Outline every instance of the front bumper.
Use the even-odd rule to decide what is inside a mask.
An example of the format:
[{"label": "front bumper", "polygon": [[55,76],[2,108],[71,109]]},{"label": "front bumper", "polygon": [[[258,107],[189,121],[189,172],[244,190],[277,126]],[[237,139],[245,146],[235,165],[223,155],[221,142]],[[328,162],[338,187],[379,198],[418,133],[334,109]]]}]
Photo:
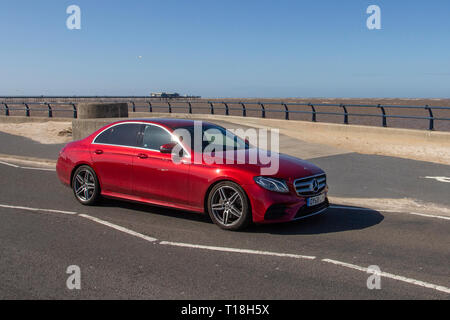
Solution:
[{"label": "front bumper", "polygon": [[325,201],[325,202],[322,203],[316,206],[312,207],[302,206],[304,207],[300,208],[293,220],[298,220],[306,218],[323,213],[329,206],[329,202],[327,197]]},{"label": "front bumper", "polygon": [[[253,221],[256,223],[279,223],[302,219],[321,213],[329,207],[328,197],[324,202],[316,206],[311,207],[307,207],[307,197],[298,196],[295,191],[285,194],[278,193],[267,190],[255,184],[245,186],[250,202],[251,202]],[[328,193],[328,187],[320,193]]]}]

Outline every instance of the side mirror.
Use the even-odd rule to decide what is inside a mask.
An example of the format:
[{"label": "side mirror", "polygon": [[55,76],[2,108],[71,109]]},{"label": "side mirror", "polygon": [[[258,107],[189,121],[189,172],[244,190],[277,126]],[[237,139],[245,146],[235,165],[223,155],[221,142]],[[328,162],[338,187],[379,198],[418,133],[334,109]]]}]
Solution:
[{"label": "side mirror", "polygon": [[160,147],[160,152],[163,153],[168,154],[172,153],[173,150],[177,144],[175,143],[170,143],[162,145]]}]

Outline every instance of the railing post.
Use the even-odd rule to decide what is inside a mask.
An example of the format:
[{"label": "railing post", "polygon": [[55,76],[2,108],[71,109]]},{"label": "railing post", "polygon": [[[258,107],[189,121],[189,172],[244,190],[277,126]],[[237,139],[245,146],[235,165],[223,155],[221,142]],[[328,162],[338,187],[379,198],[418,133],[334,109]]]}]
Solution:
[{"label": "railing post", "polygon": [[192,114],[192,107],[191,102],[188,101],[188,110],[189,114]]},{"label": "railing post", "polygon": [[288,107],[286,103],[281,103],[284,105],[285,111],[285,119],[288,120],[289,120],[289,111]]},{"label": "railing post", "polygon": [[240,103],[242,107],[242,113],[243,117],[246,117],[246,107],[244,103]]},{"label": "railing post", "polygon": [[340,107],[342,107],[344,111],[344,124],[349,124],[348,117],[348,112],[346,106],[344,104],[340,104]]},{"label": "railing post", "polygon": [[225,114],[228,115],[229,115],[229,107],[227,103],[225,102],[223,102],[223,103],[225,107]]},{"label": "railing post", "polygon": [[150,101],[148,102],[149,106],[149,111],[151,114],[152,110],[152,105]]},{"label": "railing post", "polygon": [[309,103],[308,105],[311,107],[312,111],[312,122],[317,122],[316,115],[316,110],[313,104]]},{"label": "railing post", "polygon": [[72,103],[73,111],[73,118],[76,119],[77,117],[77,111],[76,104],[74,103]]},{"label": "railing post", "polygon": [[53,117],[52,109],[50,103],[46,103],[46,104],[48,108],[48,116],[49,118]]},{"label": "railing post", "polygon": [[27,103],[23,103],[26,109],[26,117],[30,117],[30,109]]},{"label": "railing post", "polygon": [[9,112],[9,108],[7,104],[5,103],[3,103],[5,107],[5,116],[9,116],[10,115]]},{"label": "railing post", "polygon": [[135,103],[134,101],[131,101],[132,105],[132,112],[136,112],[136,108]]},{"label": "railing post", "polygon": [[214,114],[214,106],[212,102],[208,103],[210,104],[210,113],[213,114]]},{"label": "railing post", "polygon": [[430,118],[429,125],[429,130],[432,131],[434,130],[434,116],[432,110],[432,109],[428,104],[427,106],[426,104],[425,109],[428,110]]},{"label": "railing post", "polygon": [[266,117],[265,108],[264,103],[263,105],[260,101],[259,104],[261,106],[262,118],[265,118]]},{"label": "railing post", "polygon": [[387,127],[387,120],[385,108],[381,105],[379,103],[377,107],[380,108],[380,109],[382,113],[382,123],[383,127]]},{"label": "railing post", "polygon": [[168,107],[169,114],[170,113],[172,113],[172,107],[169,101],[167,101]]}]

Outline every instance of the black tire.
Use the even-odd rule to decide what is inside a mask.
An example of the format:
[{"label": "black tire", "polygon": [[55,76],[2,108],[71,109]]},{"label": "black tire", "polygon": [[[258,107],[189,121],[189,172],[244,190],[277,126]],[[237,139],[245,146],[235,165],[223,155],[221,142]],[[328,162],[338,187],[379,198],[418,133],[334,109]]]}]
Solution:
[{"label": "black tire", "polygon": [[[241,230],[248,226],[252,220],[251,207],[247,196],[244,190],[236,183],[229,181],[225,181],[217,184],[212,188],[208,195],[207,204],[208,213],[213,222],[221,228],[227,230]],[[235,196],[234,202],[232,204],[231,202]],[[238,211],[240,215],[238,218]],[[235,195],[236,192],[238,196]]]},{"label": "black tire", "polygon": [[[86,205],[94,205],[98,201],[100,193],[100,188],[97,176],[92,168],[86,165],[78,167],[73,175],[72,182],[72,187],[75,197],[81,204]],[[86,192],[86,188],[88,189]]]}]

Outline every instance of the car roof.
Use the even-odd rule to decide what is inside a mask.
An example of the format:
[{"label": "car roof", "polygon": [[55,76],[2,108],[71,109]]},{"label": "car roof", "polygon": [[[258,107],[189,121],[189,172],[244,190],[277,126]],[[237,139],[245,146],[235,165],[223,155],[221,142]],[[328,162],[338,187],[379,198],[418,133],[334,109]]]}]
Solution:
[{"label": "car roof", "polygon": [[[157,124],[164,126],[168,128],[175,129],[180,127],[193,126],[195,120],[190,119],[168,118],[130,118],[132,119],[128,119],[115,122],[115,123],[128,122],[145,122]],[[201,121],[205,124],[216,125],[214,124],[209,122]]]}]

